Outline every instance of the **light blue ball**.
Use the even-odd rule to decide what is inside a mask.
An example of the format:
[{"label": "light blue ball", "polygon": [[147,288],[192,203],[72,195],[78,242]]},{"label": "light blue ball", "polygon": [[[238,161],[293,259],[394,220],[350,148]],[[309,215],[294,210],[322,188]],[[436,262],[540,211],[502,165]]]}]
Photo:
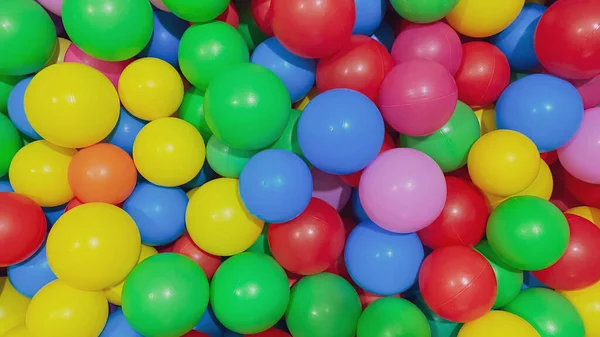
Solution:
[{"label": "light blue ball", "polygon": [[130,325],[127,321],[121,309],[120,308],[110,314],[110,315],[104,329],[99,337],[143,337],[142,335],[137,333]]},{"label": "light blue ball", "polygon": [[137,135],[147,122],[140,120],[132,115],[122,107],[121,107],[119,119],[115,127],[111,133],[106,139],[105,141],[122,149],[132,156],[134,142]]},{"label": "light blue ball", "polygon": [[12,187],[12,186],[8,180],[0,180],[0,192],[14,192],[14,190]]},{"label": "light blue ball", "polygon": [[384,0],[354,0],[356,11],[356,18],[352,34],[369,36],[377,29],[382,22],[384,18],[387,7],[388,1]]},{"label": "light blue ball", "polygon": [[24,106],[24,98],[26,89],[34,76],[30,76],[17,83],[10,93],[8,100],[8,116],[18,130],[28,137],[36,140],[43,139],[32,127],[26,116]]},{"label": "light blue ball", "polygon": [[148,44],[140,54],[140,56],[158,58],[170,64],[175,68],[179,68],[178,59],[178,53],[180,41],[186,29],[190,27],[189,22],[183,20],[171,13],[158,10],[154,10],[154,28],[152,37]]}]

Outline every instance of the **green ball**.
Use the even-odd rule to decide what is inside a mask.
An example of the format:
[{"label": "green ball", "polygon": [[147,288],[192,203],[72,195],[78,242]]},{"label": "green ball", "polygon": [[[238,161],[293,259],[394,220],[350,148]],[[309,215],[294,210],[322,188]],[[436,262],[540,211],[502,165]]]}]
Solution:
[{"label": "green ball", "polygon": [[0,178],[5,176],[7,174],[12,160],[15,155],[22,146],[22,142],[20,134],[7,116],[3,114],[0,114]]},{"label": "green ball", "polygon": [[211,82],[205,94],[205,108],[206,120],[210,128],[217,137],[227,144],[236,148],[248,150],[257,150],[267,147],[279,139],[287,125],[290,117],[291,105],[290,96],[283,82],[271,71],[261,66],[250,63],[244,63],[235,65],[224,71]]},{"label": "green ball", "polygon": [[178,59],[181,70],[186,79],[193,85],[202,90],[206,90],[209,84],[219,73],[235,64],[249,62],[249,51],[242,37],[235,28],[221,21],[215,21],[210,23],[200,24],[196,24],[186,30],[181,39],[178,52]]},{"label": "green ball", "polygon": [[226,10],[231,0],[163,0],[164,5],[175,15],[187,21],[196,22],[206,22],[216,18]]},{"label": "green ball", "polygon": [[319,274],[303,277],[293,287],[289,305],[286,315],[286,322],[292,336],[297,337],[350,337],[354,336],[359,318],[361,314],[361,302],[354,288],[342,277],[329,273],[319,273]]},{"label": "green ball", "polygon": [[417,23],[430,23],[441,19],[451,12],[457,4],[459,0],[391,0],[390,2],[397,13],[402,17],[409,21]]},{"label": "green ball", "polygon": [[245,41],[249,50],[252,51],[262,42],[269,38],[269,37],[259,29],[257,24],[252,15],[251,8],[251,1],[241,1],[236,3],[236,7],[238,11],[239,19],[238,31],[242,36]]},{"label": "green ball", "polygon": [[226,144],[215,136],[212,136],[207,143],[206,154],[206,159],[213,170],[222,177],[231,178],[238,178],[242,170],[251,157],[255,155],[258,151],[237,149]]},{"label": "green ball", "polygon": [[234,256],[224,261],[212,278],[210,299],[213,310],[218,320],[227,328],[235,332],[243,334],[251,334],[263,331],[271,327],[281,319],[285,312],[290,299],[290,291],[287,277],[284,270],[271,256],[259,253],[246,252]]},{"label": "green ball", "polygon": [[[51,58],[57,45],[57,36],[54,24],[48,13],[36,2],[32,0],[1,0],[0,5],[0,44],[3,50],[0,56],[0,75],[18,76],[30,74],[41,70]],[[5,81],[4,77],[0,81]]]},{"label": "green ball", "polygon": [[153,32],[153,11],[150,2],[146,0],[64,0],[62,11],[62,17],[66,32],[74,43],[82,50],[89,55],[104,61],[122,61],[133,57],[140,53],[149,42]]},{"label": "green ball", "polygon": [[405,299],[393,297],[384,297],[373,302],[366,308],[360,317],[357,328],[356,337],[377,337],[400,336],[425,337],[431,337],[431,331],[427,319],[418,307]]},{"label": "green ball", "polygon": [[122,309],[128,323],[139,333],[144,336],[149,337],[181,336],[191,330],[198,322],[208,307],[209,293],[208,281],[202,269],[191,259],[183,255],[172,253],[162,253],[148,258],[136,266],[125,280],[122,296]]},{"label": "green ball", "polygon": [[18,82],[25,78],[25,76],[12,76],[4,75],[0,74],[0,113],[8,114],[8,100],[11,92]]},{"label": "green ball", "polygon": [[431,157],[440,167],[445,172],[449,172],[454,171],[462,167],[466,164],[469,151],[472,146],[480,136],[480,126],[477,117],[471,108],[462,102],[458,101],[454,112],[449,121],[441,128],[432,134],[426,136],[418,137],[400,135],[400,143],[404,147],[412,148],[420,151]]},{"label": "green ball", "polygon": [[490,245],[496,254],[507,264],[516,269],[532,271],[544,269],[550,266],[560,259],[566,250],[569,239],[569,228],[568,223],[564,215],[555,205],[550,202],[535,196],[515,196],[504,201],[492,212],[488,220],[486,233]]},{"label": "green ball", "polygon": [[497,282],[497,294],[495,302],[493,306],[496,309],[504,306],[509,303],[520,293],[523,283],[523,272],[510,266],[501,260],[498,256],[492,249],[488,241],[483,240],[473,248],[485,257],[493,268]]},{"label": "green ball", "polygon": [[206,144],[213,134],[206,122],[204,110],[204,91],[192,86],[184,95],[184,97],[179,109],[180,118],[193,125],[200,133]]},{"label": "green ball", "polygon": [[304,156],[302,151],[299,145],[297,131],[298,120],[300,119],[301,111],[292,108],[288,122],[283,132],[277,141],[268,148],[273,149],[282,149],[297,154],[301,158],[309,165],[310,165],[308,161]]},{"label": "green ball", "polygon": [[262,232],[258,238],[253,244],[253,245],[246,250],[248,252],[262,253],[265,254],[272,255],[272,253],[269,246],[268,239],[268,230],[269,224],[265,222]]},{"label": "green ball", "polygon": [[574,306],[562,295],[552,290],[543,288],[529,288],[522,291],[516,298],[516,299],[502,309],[518,316],[524,319],[537,330],[541,337],[585,337],[586,335],[584,324],[581,317]]},{"label": "green ball", "polygon": [[434,313],[427,305],[423,299],[421,295],[417,295],[413,300],[413,302],[423,313],[427,319],[431,332],[431,337],[456,337],[462,325],[461,323],[453,322],[445,319]]}]

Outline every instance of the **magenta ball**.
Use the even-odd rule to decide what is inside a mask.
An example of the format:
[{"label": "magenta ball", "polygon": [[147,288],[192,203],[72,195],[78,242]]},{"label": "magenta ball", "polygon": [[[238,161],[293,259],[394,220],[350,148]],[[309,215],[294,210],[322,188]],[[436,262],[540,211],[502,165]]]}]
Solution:
[{"label": "magenta ball", "polygon": [[118,81],[124,69],[134,60],[132,59],[116,62],[105,61],[97,59],[87,54],[79,48],[73,43],[67,48],[64,59],[65,62],[73,62],[87,65],[103,73],[111,82],[118,89]]},{"label": "magenta ball", "polygon": [[362,175],[359,186],[359,197],[365,212],[370,219],[384,229],[398,233],[406,233],[415,232],[429,226],[441,213],[445,204],[447,191],[443,172],[433,159],[421,152],[410,148],[398,148],[382,152],[369,167],[365,169]]},{"label": "magenta ball", "polygon": [[341,211],[348,202],[351,196],[352,188],[343,181],[340,176],[329,174],[315,168],[311,170],[313,181],[313,197],[320,199],[324,201],[335,208],[338,212]]},{"label": "magenta ball", "polygon": [[592,108],[600,105],[600,74],[590,79],[582,80],[572,80],[571,83],[575,86],[579,93],[582,99],[584,105],[584,109]]},{"label": "magenta ball", "polygon": [[600,108],[592,108],[585,111],[583,119],[579,129],[570,141],[562,147],[558,149],[558,157],[563,167],[573,176],[578,179],[591,184],[600,184]]},{"label": "magenta ball", "polygon": [[447,24],[442,21],[428,24],[410,24],[400,32],[395,41],[392,48],[391,54],[397,64],[417,59],[425,59],[437,62],[442,65],[454,76],[458,70],[462,59],[462,48],[460,39],[457,33]]},{"label": "magenta ball", "polygon": [[431,134],[446,124],[454,112],[458,99],[457,87],[453,77],[445,67],[434,61],[419,59],[398,64],[390,71],[383,81],[380,88],[379,105],[382,114],[386,122],[397,131],[407,136],[423,136]]}]

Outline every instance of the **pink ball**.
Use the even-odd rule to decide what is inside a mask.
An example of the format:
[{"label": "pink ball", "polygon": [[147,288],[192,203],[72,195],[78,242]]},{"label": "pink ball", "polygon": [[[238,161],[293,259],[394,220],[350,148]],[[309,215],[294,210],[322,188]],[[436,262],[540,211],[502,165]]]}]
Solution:
[{"label": "pink ball", "polygon": [[600,108],[592,108],[585,111],[582,123],[579,129],[572,139],[565,145],[558,149],[558,157],[563,167],[573,176],[578,179],[591,184],[600,184]]},{"label": "pink ball", "polygon": [[393,128],[403,134],[410,136],[424,136],[432,133],[441,128],[451,117],[457,104],[458,96],[457,87],[453,77],[445,67],[436,62],[422,59],[418,59],[397,64],[387,75],[380,86],[379,106],[385,121]]},{"label": "pink ball", "polygon": [[37,2],[50,12],[58,16],[62,16],[62,8],[63,0],[37,0]]},{"label": "pink ball", "polygon": [[594,108],[600,104],[600,74],[590,79],[582,80],[572,80],[571,82],[577,89],[579,93],[582,98],[584,105],[584,109]]},{"label": "pink ball", "polygon": [[428,24],[411,24],[400,32],[393,45],[391,54],[397,64],[417,59],[425,59],[437,62],[444,66],[453,76],[458,71],[462,58],[462,48],[460,39],[458,35],[450,26],[443,22],[436,22]]},{"label": "pink ball", "polygon": [[443,172],[433,159],[421,152],[410,148],[396,148],[380,154],[371,165],[366,168],[361,178],[359,188],[359,195],[361,203],[368,217],[378,225],[386,230],[398,233],[406,233],[415,232],[429,226],[441,213],[445,204],[447,191]]},{"label": "pink ball", "polygon": [[150,0],[151,3],[157,8],[163,11],[170,12],[166,6],[164,4],[162,0]]},{"label": "pink ball", "polygon": [[313,181],[313,197],[320,199],[324,201],[336,209],[339,213],[348,202],[351,196],[352,188],[342,180],[340,176],[329,174],[315,168],[311,170]]},{"label": "pink ball", "polygon": [[134,60],[132,59],[116,62],[103,61],[95,58],[87,54],[80,49],[73,43],[68,48],[65,54],[64,61],[67,62],[73,62],[87,65],[103,73],[112,83],[118,89],[118,82],[122,72]]}]

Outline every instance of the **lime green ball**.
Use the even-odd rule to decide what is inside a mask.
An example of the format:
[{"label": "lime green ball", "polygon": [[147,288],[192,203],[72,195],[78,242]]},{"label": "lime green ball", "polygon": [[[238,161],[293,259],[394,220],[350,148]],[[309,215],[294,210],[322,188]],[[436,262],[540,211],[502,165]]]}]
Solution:
[{"label": "lime green ball", "polygon": [[250,247],[245,251],[250,252],[261,253],[265,254],[272,255],[272,253],[269,246],[268,239],[268,230],[269,224],[265,222],[262,232],[258,238],[251,247]]},{"label": "lime green ball", "polygon": [[18,82],[25,78],[25,76],[12,76],[4,75],[0,74],[0,113],[7,114],[8,110],[8,101],[10,94],[12,90]]},{"label": "lime green ball", "polygon": [[181,39],[178,52],[178,58],[180,67],[183,74],[191,84],[202,90],[206,90],[210,82],[220,73],[235,64],[249,62],[249,51],[242,37],[236,29],[226,23],[218,21],[202,24],[196,24],[186,30]]},{"label": "lime green ball", "polygon": [[284,130],[278,140],[268,148],[275,149],[282,149],[296,154],[306,162],[308,163],[308,160],[304,156],[302,151],[299,145],[297,131],[298,120],[300,119],[301,111],[292,108],[288,122]]},{"label": "lime green ball", "polygon": [[500,308],[509,303],[520,293],[523,283],[523,272],[510,266],[501,260],[498,256],[492,249],[488,241],[483,240],[473,248],[485,257],[493,268],[497,282],[497,295],[493,307],[495,309]]},{"label": "lime green ball", "polygon": [[404,147],[412,148],[420,151],[431,157],[440,167],[445,172],[450,172],[458,169],[462,167],[466,164],[469,151],[472,146],[480,136],[480,126],[477,117],[471,108],[459,100],[453,114],[448,122],[441,128],[430,135],[419,137],[400,135],[400,143]]},{"label": "lime green ball", "polygon": [[223,177],[232,178],[238,178],[242,170],[251,157],[259,151],[238,149],[232,147],[226,144],[213,135],[207,143],[206,158],[211,168],[218,174]]},{"label": "lime green ball", "polygon": [[390,2],[397,13],[402,17],[409,21],[417,23],[430,23],[441,19],[451,12],[457,4],[459,0],[391,0]]},{"label": "lime green ball", "polygon": [[491,214],[488,220],[486,233],[489,244],[496,254],[511,267],[522,270],[534,271],[546,268],[557,262],[566,250],[569,240],[570,233],[568,223],[563,213],[551,202],[535,196],[516,196],[503,201]]},{"label": "lime green ball", "polygon": [[181,105],[179,109],[180,118],[193,125],[201,134],[206,144],[212,135],[212,132],[206,122],[204,110],[204,91],[192,86],[185,94]]},{"label": "lime green ball", "polygon": [[15,155],[22,146],[22,142],[20,134],[7,116],[3,114],[0,114],[0,178],[5,176],[8,172],[11,161]]},{"label": "lime green ball", "polygon": [[252,15],[251,8],[251,1],[241,1],[235,4],[238,11],[239,19],[238,31],[242,36],[245,41],[249,50],[252,51],[261,43],[269,37],[259,29],[257,24]]},{"label": "lime green ball", "polygon": [[229,4],[230,0],[163,0],[164,5],[175,15],[187,21],[196,22],[206,22],[216,18],[226,10]]},{"label": "lime green ball", "polygon": [[0,75],[18,76],[30,74],[41,70],[51,58],[57,44],[57,36],[54,24],[48,13],[36,2],[32,0],[2,0],[0,4],[0,45],[2,49],[0,56]]},{"label": "lime green ball", "polygon": [[74,43],[87,54],[104,61],[122,61],[133,57],[140,53],[149,42],[153,32],[153,12],[150,2],[146,0],[64,0],[62,11],[62,17],[66,32]]},{"label": "lime green ball", "polygon": [[431,336],[430,328],[427,319],[418,307],[405,299],[393,297],[384,297],[373,302],[366,308],[360,317],[357,328],[356,337],[377,337],[400,336],[427,337]]},{"label": "lime green ball", "polygon": [[212,278],[210,299],[213,310],[218,320],[227,328],[235,332],[243,334],[251,334],[263,331],[271,327],[281,319],[285,312],[290,298],[290,291],[287,277],[284,270],[271,256],[259,253],[246,252],[234,256],[224,261]]},{"label": "lime green ball", "polygon": [[224,71],[211,82],[205,94],[205,110],[206,120],[210,128],[217,137],[227,144],[236,148],[248,150],[257,150],[267,147],[279,139],[288,123],[291,109],[291,103],[289,94],[283,82],[271,71],[261,66],[250,63],[243,63],[232,66]]}]

